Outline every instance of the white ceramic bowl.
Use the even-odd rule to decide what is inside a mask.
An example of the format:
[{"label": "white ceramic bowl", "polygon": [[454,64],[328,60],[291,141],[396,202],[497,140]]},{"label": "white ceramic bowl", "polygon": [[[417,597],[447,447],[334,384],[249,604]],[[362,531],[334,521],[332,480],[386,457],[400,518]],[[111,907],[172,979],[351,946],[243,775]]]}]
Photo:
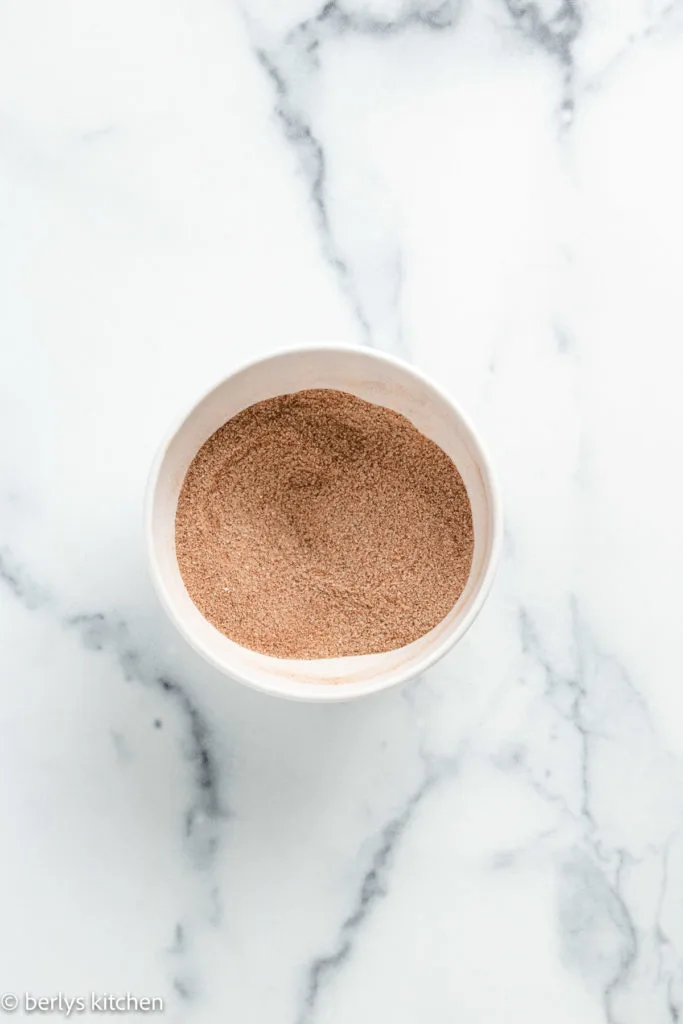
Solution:
[{"label": "white ceramic bowl", "polygon": [[[465,633],[481,609],[492,583],[502,541],[502,516],[499,495],[489,458],[471,423],[453,401],[418,371],[395,358],[366,349],[325,346],[282,351],[257,360],[233,373],[199,401],[161,447],[151,472],[146,501],[146,532],[152,577],[163,606],[176,626],[198,653],[221,671],[258,690],[287,698],[321,702],[342,701],[375,693],[415,677],[444,655]],[[283,394],[310,388],[339,389],[401,413],[451,457],[462,475],[472,506],[475,540],[472,569],[466,588],[449,614],[429,633],[403,648],[385,653],[329,659],[299,660],[278,659],[246,649],[224,636],[202,616],[189,597],[180,574],[175,553],[175,518],[178,496],[187,470],[198,449],[223,423],[253,403]]]}]

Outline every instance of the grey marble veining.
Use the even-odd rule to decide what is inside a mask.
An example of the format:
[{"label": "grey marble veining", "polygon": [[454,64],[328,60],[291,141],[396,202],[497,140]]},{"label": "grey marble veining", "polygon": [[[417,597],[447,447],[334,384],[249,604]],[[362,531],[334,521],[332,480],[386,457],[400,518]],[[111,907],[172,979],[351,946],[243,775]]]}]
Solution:
[{"label": "grey marble veining", "polygon": [[[31,0],[8,11],[0,41],[0,197],[4,250],[0,312],[0,621],[2,625],[2,905],[0,994],[161,996],[167,1020],[321,1024],[375,1021],[492,1024],[675,1024],[683,1011],[683,728],[678,666],[681,482],[680,239],[683,235],[683,145],[676,130],[683,77],[683,5],[677,0],[536,0],[339,0],[144,3],[97,9],[79,0],[67,12]],[[166,426],[201,392],[239,363],[274,347],[322,341],[372,345],[408,357],[452,392],[481,428],[498,466],[506,511],[505,553],[495,589],[477,625],[445,660],[403,690],[352,706],[308,707],[268,700],[221,679],[184,646],[156,603],[145,570],[140,508],[148,466]]]}]

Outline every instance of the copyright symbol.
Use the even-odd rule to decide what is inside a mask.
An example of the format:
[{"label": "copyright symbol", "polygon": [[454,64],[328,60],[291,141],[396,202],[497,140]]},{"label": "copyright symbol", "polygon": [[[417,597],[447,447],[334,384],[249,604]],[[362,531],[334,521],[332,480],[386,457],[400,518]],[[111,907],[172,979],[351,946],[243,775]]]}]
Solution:
[{"label": "copyright symbol", "polygon": [[11,993],[5,993],[0,996],[0,1008],[6,1012],[12,1012],[16,1010],[19,1004],[19,1000],[17,996]]}]

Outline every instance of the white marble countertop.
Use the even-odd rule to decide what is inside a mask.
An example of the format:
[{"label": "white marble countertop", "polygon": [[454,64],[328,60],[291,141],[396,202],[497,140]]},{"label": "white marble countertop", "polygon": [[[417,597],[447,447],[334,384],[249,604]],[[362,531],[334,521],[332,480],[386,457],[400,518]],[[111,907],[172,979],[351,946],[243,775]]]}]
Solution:
[{"label": "white marble countertop", "polygon": [[[0,759],[0,992],[47,997],[103,993],[164,999],[166,1021],[255,1024],[666,1024],[683,1014],[683,697],[680,689],[682,449],[683,3],[671,0],[332,0],[120,0],[25,0],[0,5],[0,426]],[[141,498],[152,452],[177,413],[237,363],[276,346],[323,341],[373,346],[400,354],[439,378],[479,424],[499,470],[507,516],[505,553],[494,591],[474,629],[443,663],[401,691],[343,707],[290,706],[225,681],[191,654],[161,612],[147,577],[141,531]]]}]

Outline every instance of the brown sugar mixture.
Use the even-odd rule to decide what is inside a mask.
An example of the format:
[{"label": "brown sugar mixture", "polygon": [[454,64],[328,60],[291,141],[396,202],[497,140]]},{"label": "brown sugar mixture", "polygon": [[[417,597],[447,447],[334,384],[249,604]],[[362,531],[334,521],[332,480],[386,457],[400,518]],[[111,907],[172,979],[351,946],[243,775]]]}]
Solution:
[{"label": "brown sugar mixture", "polygon": [[474,546],[471,506],[462,478],[450,458],[400,414],[337,390],[306,390],[259,402],[230,419],[202,446],[189,468],[180,493],[176,517],[176,552],[184,584],[197,608],[221,632],[244,647],[277,657],[308,659],[383,652],[402,647],[427,633],[448,614],[467,584]]}]

